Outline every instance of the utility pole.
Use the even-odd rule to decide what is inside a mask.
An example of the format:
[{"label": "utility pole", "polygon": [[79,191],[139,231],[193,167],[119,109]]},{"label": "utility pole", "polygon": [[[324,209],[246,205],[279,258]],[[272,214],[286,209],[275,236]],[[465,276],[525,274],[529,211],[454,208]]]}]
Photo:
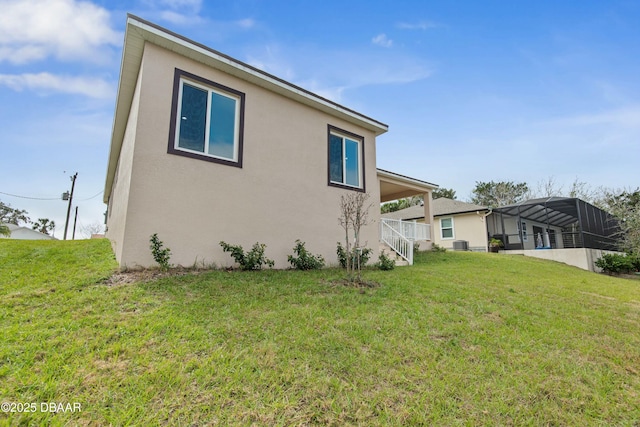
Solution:
[{"label": "utility pole", "polygon": [[67,233],[71,208],[73,195],[74,191],[75,183],[78,173],[77,172],[72,176],[70,177],[72,182],[72,186],[71,190],[68,201],[69,200],[66,219],[64,234],[64,236],[63,240],[67,240]]},{"label": "utility pole", "polygon": [[76,206],[75,209],[75,213],[73,229],[72,234],[72,240],[75,240],[76,225],[77,221],[78,211],[78,206]]}]

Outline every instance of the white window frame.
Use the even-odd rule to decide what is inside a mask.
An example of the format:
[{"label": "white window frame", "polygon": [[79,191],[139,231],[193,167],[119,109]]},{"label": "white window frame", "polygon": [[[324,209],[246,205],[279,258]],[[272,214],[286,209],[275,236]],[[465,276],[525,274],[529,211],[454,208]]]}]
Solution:
[{"label": "white window frame", "polygon": [[[243,136],[244,118],[244,93],[235,90],[184,71],[176,69],[174,79],[174,91],[172,111],[172,126],[168,152],[172,154],[181,154],[193,158],[242,167]],[[204,152],[179,146],[181,119],[182,96],[185,83],[207,92],[207,110],[205,114],[205,129]],[[220,156],[209,153],[211,125],[211,97],[212,93],[235,100],[234,123],[233,157]]]},{"label": "white window frame", "polygon": [[[329,147],[328,160],[328,166],[329,170],[328,175],[329,185],[364,191],[365,189],[365,184],[363,164],[364,158],[363,152],[364,146],[364,137],[352,133],[329,125],[328,139],[327,143]],[[342,142],[342,182],[334,181],[331,178],[331,174],[330,170],[331,164],[330,139],[331,135],[341,138]],[[358,170],[357,170],[359,185],[355,186],[347,183],[346,172],[347,168],[346,145],[346,139],[357,143],[357,164]]]},{"label": "white window frame", "polygon": [[[440,223],[440,234],[441,240],[451,240],[455,239],[455,231],[454,218],[452,217],[444,217],[439,219]],[[451,227],[447,227],[446,229],[450,228],[452,233],[452,237],[444,237],[443,232],[444,228],[443,227],[442,221],[448,219],[452,220],[451,221]]]}]

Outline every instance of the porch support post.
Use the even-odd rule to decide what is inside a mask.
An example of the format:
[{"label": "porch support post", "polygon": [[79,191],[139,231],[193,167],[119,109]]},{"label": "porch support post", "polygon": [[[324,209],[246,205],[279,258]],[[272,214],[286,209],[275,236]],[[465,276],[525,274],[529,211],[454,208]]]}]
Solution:
[{"label": "porch support post", "polygon": [[[584,234],[584,225],[583,223],[584,219],[581,214],[580,209],[580,199],[576,198],[575,200],[577,213],[579,230],[581,243],[580,242],[580,247],[583,248],[585,247]],[[575,237],[574,240],[575,242]]]},{"label": "porch support post", "polygon": [[524,251],[524,236],[523,229],[520,212],[520,206],[518,203],[518,216],[517,222],[519,233],[519,237],[522,251],[523,249]]},{"label": "porch support post", "polygon": [[423,194],[424,206],[424,213],[425,223],[431,225],[429,226],[430,238],[431,243],[436,240],[434,235],[435,229],[433,213],[432,204],[432,193],[433,192],[429,191]]}]

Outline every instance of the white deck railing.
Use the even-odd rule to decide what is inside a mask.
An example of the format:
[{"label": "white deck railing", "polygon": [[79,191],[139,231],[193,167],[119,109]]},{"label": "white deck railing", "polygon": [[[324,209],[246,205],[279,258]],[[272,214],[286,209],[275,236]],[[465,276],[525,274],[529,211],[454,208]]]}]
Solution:
[{"label": "white deck railing", "polygon": [[393,249],[399,255],[411,265],[413,264],[413,245],[415,241],[427,240],[431,240],[430,225],[421,223],[397,220],[395,219],[381,218],[381,240]]},{"label": "white deck railing", "polygon": [[386,224],[393,229],[409,240],[414,241],[429,240],[431,239],[430,226],[429,224],[419,223],[412,221],[403,221],[394,219],[382,218],[381,223]]},{"label": "white deck railing", "polygon": [[383,220],[381,223],[381,240],[394,250],[399,255],[411,265],[413,264],[413,242],[406,238],[388,223]]}]

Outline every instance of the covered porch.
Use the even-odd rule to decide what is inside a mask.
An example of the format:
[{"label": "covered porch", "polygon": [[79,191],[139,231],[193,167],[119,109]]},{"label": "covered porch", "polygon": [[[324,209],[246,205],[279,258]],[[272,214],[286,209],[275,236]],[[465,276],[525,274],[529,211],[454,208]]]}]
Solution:
[{"label": "covered porch", "polygon": [[431,233],[433,222],[432,199],[432,192],[439,187],[431,183],[377,168],[377,173],[380,192],[380,203],[383,203],[413,196],[422,196],[424,201],[424,223],[419,223],[415,221],[405,221],[380,218],[380,242],[387,246],[410,265],[413,264],[414,242],[431,242]]}]

